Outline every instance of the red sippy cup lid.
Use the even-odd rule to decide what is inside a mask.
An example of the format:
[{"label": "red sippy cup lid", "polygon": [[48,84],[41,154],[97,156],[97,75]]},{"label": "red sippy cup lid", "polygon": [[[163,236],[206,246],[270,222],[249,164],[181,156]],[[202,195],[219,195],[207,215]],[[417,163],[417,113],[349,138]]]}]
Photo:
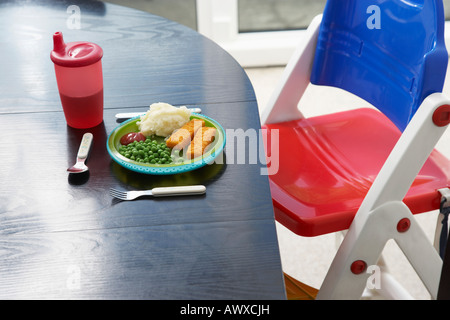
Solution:
[{"label": "red sippy cup lid", "polygon": [[103,55],[103,51],[101,47],[93,43],[87,42],[76,42],[64,43],[62,32],[55,32],[53,36],[53,40],[54,46],[53,50],[50,55],[51,59],[55,64],[66,67],[78,67],[87,66],[97,62],[101,59]]}]

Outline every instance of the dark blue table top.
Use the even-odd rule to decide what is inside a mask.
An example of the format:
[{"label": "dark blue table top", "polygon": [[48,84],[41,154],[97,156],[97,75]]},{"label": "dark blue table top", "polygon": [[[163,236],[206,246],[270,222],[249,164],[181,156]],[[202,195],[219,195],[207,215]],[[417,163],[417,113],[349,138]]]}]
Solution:
[{"label": "dark blue table top", "polygon": [[[238,130],[259,134],[260,124],[257,105],[252,86],[243,69],[221,48],[196,32],[169,20],[140,11],[95,1],[0,1],[0,70],[0,138],[2,163],[0,170],[0,299],[285,299],[285,292],[268,179],[261,173],[262,163],[238,162],[236,152],[225,151],[225,163],[209,165],[197,171],[169,176],[152,176],[135,173],[121,167],[111,160],[106,149],[106,137],[118,124],[114,113],[129,111],[146,111],[151,103],[162,102],[178,105],[201,107],[204,114],[218,121],[231,136],[226,146],[236,146],[234,133]],[[66,125],[59,98],[53,66],[49,56],[52,46],[52,33],[62,31],[66,41],[90,41],[99,44],[104,50],[103,65],[105,106],[103,123],[97,127],[84,130],[71,128]],[[125,189],[147,189],[159,186],[194,184],[205,184],[208,190],[204,196],[150,199],[122,202],[112,199],[108,193],[110,187]],[[73,164],[81,137],[87,131],[94,133],[94,142],[88,162],[90,172],[81,178],[67,175],[66,168]],[[81,29],[69,29],[66,23],[70,13],[66,12],[68,5],[78,5],[81,11]]]}]

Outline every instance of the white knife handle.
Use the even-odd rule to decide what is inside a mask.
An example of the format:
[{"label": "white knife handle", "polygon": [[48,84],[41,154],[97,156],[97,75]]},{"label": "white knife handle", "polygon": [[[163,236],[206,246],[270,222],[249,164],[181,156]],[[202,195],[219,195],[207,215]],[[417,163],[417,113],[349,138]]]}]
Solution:
[{"label": "white knife handle", "polygon": [[87,158],[89,151],[91,145],[93,140],[93,134],[91,133],[85,133],[82,138],[77,155],[77,158],[83,159]]},{"label": "white knife handle", "polygon": [[[118,113],[114,116],[118,119],[128,119],[143,115],[146,113],[144,112],[129,112],[125,113]],[[200,113],[202,112],[201,108],[196,107],[188,108],[188,109],[195,113]]]},{"label": "white knife handle", "polygon": [[156,197],[163,196],[169,196],[190,195],[197,195],[204,194],[206,191],[206,187],[202,185],[194,185],[192,186],[187,186],[165,187],[160,187],[154,188],[150,191],[152,191],[152,195]]}]

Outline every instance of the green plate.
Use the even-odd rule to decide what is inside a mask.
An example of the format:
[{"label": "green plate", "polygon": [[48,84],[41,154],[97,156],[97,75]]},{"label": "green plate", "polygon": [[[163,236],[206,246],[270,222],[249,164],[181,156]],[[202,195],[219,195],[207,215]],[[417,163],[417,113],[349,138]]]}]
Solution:
[{"label": "green plate", "polygon": [[[183,159],[183,162],[179,162],[170,164],[145,164],[134,161],[123,156],[117,151],[121,145],[120,142],[121,137],[126,134],[132,132],[138,132],[137,120],[140,120],[140,116],[127,120],[113,130],[109,136],[107,142],[107,150],[113,160],[123,167],[133,171],[146,174],[163,175],[167,175],[180,173],[195,170],[213,162],[223,151],[225,145],[226,139],[225,131],[219,123],[212,119],[204,115],[193,113],[191,115],[191,119],[201,119],[205,121],[205,126],[216,128],[217,132],[215,139],[208,147],[206,152],[202,156],[192,159]],[[164,137],[157,137],[163,142]]]}]

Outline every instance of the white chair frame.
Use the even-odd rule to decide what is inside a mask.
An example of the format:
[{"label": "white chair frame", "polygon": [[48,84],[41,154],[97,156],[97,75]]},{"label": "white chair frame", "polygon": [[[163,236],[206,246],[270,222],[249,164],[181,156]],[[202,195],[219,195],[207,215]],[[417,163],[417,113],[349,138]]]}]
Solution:
[{"label": "white chair frame", "polygon": [[[432,298],[436,300],[442,266],[442,260],[408,208],[402,201],[417,175],[447,127],[435,125],[432,119],[435,110],[441,106],[450,104],[450,100],[441,93],[433,93],[425,99],[396,144],[367,194],[340,246],[318,293],[317,299],[360,299],[365,289],[370,274],[364,272],[364,266],[376,265],[387,241],[391,239],[395,240],[427,288]],[[305,39],[299,46],[286,67],[282,78],[262,116],[262,123],[267,124],[298,119],[303,117],[298,108],[298,104],[309,83],[322,15],[318,15],[311,23],[307,30]],[[407,299],[412,298],[387,277],[385,284],[390,287],[391,297],[399,299]],[[355,261],[362,268],[357,275],[352,270]]]}]

